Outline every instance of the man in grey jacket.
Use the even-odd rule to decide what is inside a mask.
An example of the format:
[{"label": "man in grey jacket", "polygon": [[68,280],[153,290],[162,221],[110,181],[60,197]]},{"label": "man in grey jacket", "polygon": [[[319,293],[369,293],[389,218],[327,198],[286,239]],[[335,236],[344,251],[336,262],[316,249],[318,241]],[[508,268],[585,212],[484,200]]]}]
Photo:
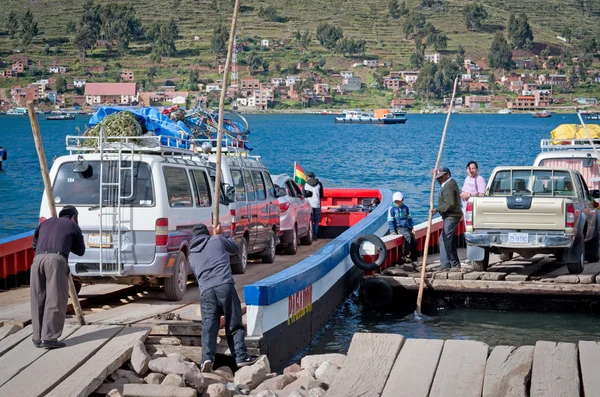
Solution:
[{"label": "man in grey jacket", "polygon": [[211,372],[215,358],[217,339],[221,315],[224,315],[227,341],[231,352],[235,358],[238,367],[253,364],[258,358],[248,355],[244,339],[246,334],[242,319],[241,304],[235,288],[230,266],[230,255],[239,254],[239,246],[234,239],[222,236],[220,223],[215,229],[215,235],[210,236],[208,228],[202,224],[194,226],[193,237],[190,243],[190,264],[198,281],[201,298],[202,332],[202,372]]},{"label": "man in grey jacket", "polygon": [[457,250],[457,228],[463,215],[461,207],[460,190],[456,181],[452,179],[450,170],[446,167],[440,167],[436,172],[436,178],[441,187],[438,199],[438,207],[432,210],[432,215],[439,212],[443,220],[443,228],[441,236],[440,249],[440,265],[431,270],[437,271],[451,269],[460,269],[460,263]]}]

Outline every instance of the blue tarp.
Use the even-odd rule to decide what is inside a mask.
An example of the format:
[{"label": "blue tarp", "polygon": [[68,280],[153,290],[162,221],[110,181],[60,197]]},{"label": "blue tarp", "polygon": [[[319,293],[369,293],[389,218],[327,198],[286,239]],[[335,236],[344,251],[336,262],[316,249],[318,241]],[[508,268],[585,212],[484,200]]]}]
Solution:
[{"label": "blue tarp", "polygon": [[[189,142],[182,142],[178,139],[183,139],[187,141],[193,138],[191,131],[182,120],[175,122],[155,108],[133,108],[109,107],[101,107],[90,119],[88,124],[92,127],[102,122],[108,116],[115,113],[123,111],[127,111],[135,115],[138,120],[147,131],[153,133],[157,136],[161,136],[161,144],[163,145],[184,148],[189,148]],[[223,146],[233,145],[233,138],[225,136],[223,142]],[[198,118],[187,119],[187,123],[199,124],[202,128],[202,120]],[[224,124],[224,129],[234,134],[237,131],[235,127],[231,125]],[[254,150],[247,142],[244,142],[244,147],[249,150]],[[208,133],[212,139],[216,139],[217,133]]]}]

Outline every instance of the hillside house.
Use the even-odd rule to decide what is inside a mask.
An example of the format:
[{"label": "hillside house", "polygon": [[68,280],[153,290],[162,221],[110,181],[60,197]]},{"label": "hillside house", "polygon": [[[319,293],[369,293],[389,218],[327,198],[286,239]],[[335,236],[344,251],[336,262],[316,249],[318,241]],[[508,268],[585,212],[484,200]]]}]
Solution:
[{"label": "hillside house", "polygon": [[576,100],[578,104],[585,105],[597,105],[598,103],[598,99],[596,98],[577,98]]},{"label": "hillside house", "polygon": [[[273,102],[274,98],[274,92],[271,90],[262,90],[258,89],[254,91],[252,97],[254,102],[253,106],[258,110],[267,110],[269,104]],[[250,104],[250,99],[249,102]]]},{"label": "hillside house", "polygon": [[437,52],[432,54],[430,53],[426,53],[424,56],[425,61],[428,62],[436,64],[438,64],[441,58],[441,55]]},{"label": "hillside house", "polygon": [[515,60],[515,67],[518,69],[526,69],[530,70],[535,69],[535,61],[534,61],[530,59],[519,59]]},{"label": "hillside house", "polygon": [[122,82],[125,81],[134,81],[134,72],[130,70],[126,69],[120,71],[120,79]]},{"label": "hillside house", "polygon": [[547,80],[546,80],[545,84],[547,84],[555,86],[563,86],[567,85],[568,80],[566,75],[558,74],[552,74],[554,75],[549,75]]},{"label": "hillside house", "polygon": [[404,82],[405,81],[398,79],[400,78],[384,78],[383,84],[386,89],[390,89],[396,91],[400,89]]},{"label": "hillside house", "polygon": [[325,83],[316,83],[313,88],[315,95],[321,96],[330,94],[329,93],[329,85]]},{"label": "hillside house", "polygon": [[238,105],[239,106],[245,107],[248,106],[248,99],[246,98],[236,98],[236,102]]},{"label": "hillside house", "polygon": [[239,91],[241,96],[247,97],[252,96],[254,91],[260,89],[260,83],[259,79],[255,78],[245,78],[240,80]]},{"label": "hillside house", "polygon": [[392,109],[403,109],[403,108],[412,106],[416,101],[416,99],[412,98],[396,98],[391,101],[390,105]]},{"label": "hillside house", "polygon": [[357,77],[352,77],[350,78],[346,78],[342,80],[342,83],[339,88],[342,91],[356,91],[360,90],[361,86],[361,79]]},{"label": "hillside house", "polygon": [[138,102],[138,97],[136,89],[136,83],[87,83],[85,86],[85,101],[87,105],[112,104],[117,104],[130,105]]},{"label": "hillside house", "polygon": [[23,73],[27,65],[27,64],[22,61],[24,60],[18,60],[12,63],[11,69],[13,72],[14,73]]},{"label": "hillside house", "polygon": [[296,75],[290,75],[286,77],[285,84],[286,87],[289,87],[294,85],[296,81],[300,80],[300,77]]},{"label": "hillside house", "polygon": [[536,110],[536,105],[535,96],[531,95],[522,95],[516,97],[514,101],[508,101],[506,106],[510,109],[517,110]]},{"label": "hillside house", "polygon": [[418,77],[418,71],[401,71],[400,74],[401,76],[407,84],[407,85],[412,86],[417,79]]},{"label": "hillside house", "polygon": [[18,106],[23,107],[27,106],[27,103],[30,102],[37,104],[39,98],[38,93],[39,91],[37,86],[30,86],[24,87],[18,86],[12,87],[10,93],[12,102]]},{"label": "hillside house", "polygon": [[367,67],[373,68],[377,68],[378,66],[378,61],[376,60],[363,60],[363,65]]},{"label": "hillside house", "polygon": [[262,39],[261,42],[261,46],[265,48],[269,48],[269,40],[267,39]]},{"label": "hillside house", "polygon": [[213,84],[207,84],[206,87],[206,92],[209,93],[215,91],[221,91],[221,85],[216,83],[211,83]]},{"label": "hillside house", "polygon": [[61,66],[57,65],[52,65],[47,68],[48,73],[58,74],[62,74],[66,73],[67,70],[66,67]]},{"label": "hillside house", "polygon": [[466,107],[471,109],[486,108],[490,108],[492,104],[492,96],[465,96],[464,103]]},{"label": "hillside house", "polygon": [[[462,107],[464,102],[463,98],[461,97],[455,97],[454,102],[454,107]],[[444,97],[444,104],[447,106],[449,106],[451,102],[452,97]]]},{"label": "hillside house", "polygon": [[285,79],[281,78],[273,78],[272,77],[271,82],[274,86],[275,87],[279,87],[285,85]]},{"label": "hillside house", "polygon": [[353,76],[353,72],[349,71],[341,71],[340,74],[341,78],[344,79],[352,78]]},{"label": "hillside house", "polygon": [[84,79],[74,79],[73,82],[74,87],[81,88],[85,86],[86,82],[86,80]]},{"label": "hillside house", "polygon": [[187,91],[178,92],[176,91],[165,91],[161,90],[154,92],[140,92],[139,97],[140,103],[142,103],[146,106],[152,106],[159,105],[163,103],[169,103],[173,105],[185,105],[189,94]]}]

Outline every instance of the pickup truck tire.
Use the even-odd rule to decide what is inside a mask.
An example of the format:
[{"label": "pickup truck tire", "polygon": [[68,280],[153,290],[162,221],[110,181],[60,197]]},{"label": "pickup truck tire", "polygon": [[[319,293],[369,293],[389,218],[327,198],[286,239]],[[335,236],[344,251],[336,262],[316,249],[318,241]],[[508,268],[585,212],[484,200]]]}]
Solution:
[{"label": "pickup truck tire", "polygon": [[567,262],[567,268],[570,274],[577,274],[581,273],[584,269],[585,257],[585,243],[583,240],[583,236],[581,236],[581,239],[576,248],[574,247],[571,249],[578,249],[579,254],[577,262]]},{"label": "pickup truck tire", "polygon": [[501,261],[510,261],[513,257],[514,252],[501,252],[499,256]]},{"label": "pickup truck tire", "polygon": [[486,271],[488,267],[489,263],[489,254],[490,256],[489,250],[486,249],[485,252],[483,260],[479,261],[472,261],[472,266],[474,271]]}]

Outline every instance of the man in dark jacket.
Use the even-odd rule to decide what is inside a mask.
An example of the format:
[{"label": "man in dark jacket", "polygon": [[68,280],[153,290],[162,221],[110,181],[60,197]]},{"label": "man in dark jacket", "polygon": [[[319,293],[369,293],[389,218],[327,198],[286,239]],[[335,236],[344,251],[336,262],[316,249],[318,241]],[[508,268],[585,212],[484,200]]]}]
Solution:
[{"label": "man in dark jacket", "polygon": [[436,178],[441,187],[438,199],[438,207],[432,210],[433,215],[439,212],[443,220],[443,230],[441,235],[440,250],[440,265],[432,269],[435,271],[450,269],[460,269],[460,262],[458,258],[457,247],[457,238],[456,231],[462,217],[460,190],[456,181],[452,179],[450,170],[446,167],[440,167],[436,172]]},{"label": "man in dark jacket", "polygon": [[222,236],[220,223],[215,229],[215,235],[210,236],[208,228],[202,224],[194,226],[193,237],[190,243],[190,264],[198,281],[201,298],[202,332],[202,372],[211,372],[214,361],[220,320],[220,316],[224,315],[227,340],[231,353],[235,357],[238,367],[253,364],[258,359],[248,355],[244,339],[246,334],[242,319],[241,304],[235,288],[230,266],[230,255],[239,254],[239,246],[234,239]]},{"label": "man in dark jacket", "polygon": [[308,179],[304,187],[304,191],[310,191],[313,195],[307,199],[312,208],[313,216],[313,240],[318,240],[318,232],[319,224],[321,217],[321,198],[324,196],[323,191],[323,186],[319,179],[315,178],[315,174],[312,172],[308,172],[307,175]]},{"label": "man in dark jacket", "polygon": [[36,346],[50,349],[64,347],[64,343],[57,341],[62,333],[65,320],[68,297],[68,278],[69,272],[68,257],[71,252],[81,257],[85,252],[85,245],[82,233],[77,222],[78,211],[72,206],[65,206],[60,212],[58,217],[53,217],[46,220],[37,227],[34,234],[32,247],[36,252],[31,269],[30,293],[32,326],[33,330],[32,341]]}]

